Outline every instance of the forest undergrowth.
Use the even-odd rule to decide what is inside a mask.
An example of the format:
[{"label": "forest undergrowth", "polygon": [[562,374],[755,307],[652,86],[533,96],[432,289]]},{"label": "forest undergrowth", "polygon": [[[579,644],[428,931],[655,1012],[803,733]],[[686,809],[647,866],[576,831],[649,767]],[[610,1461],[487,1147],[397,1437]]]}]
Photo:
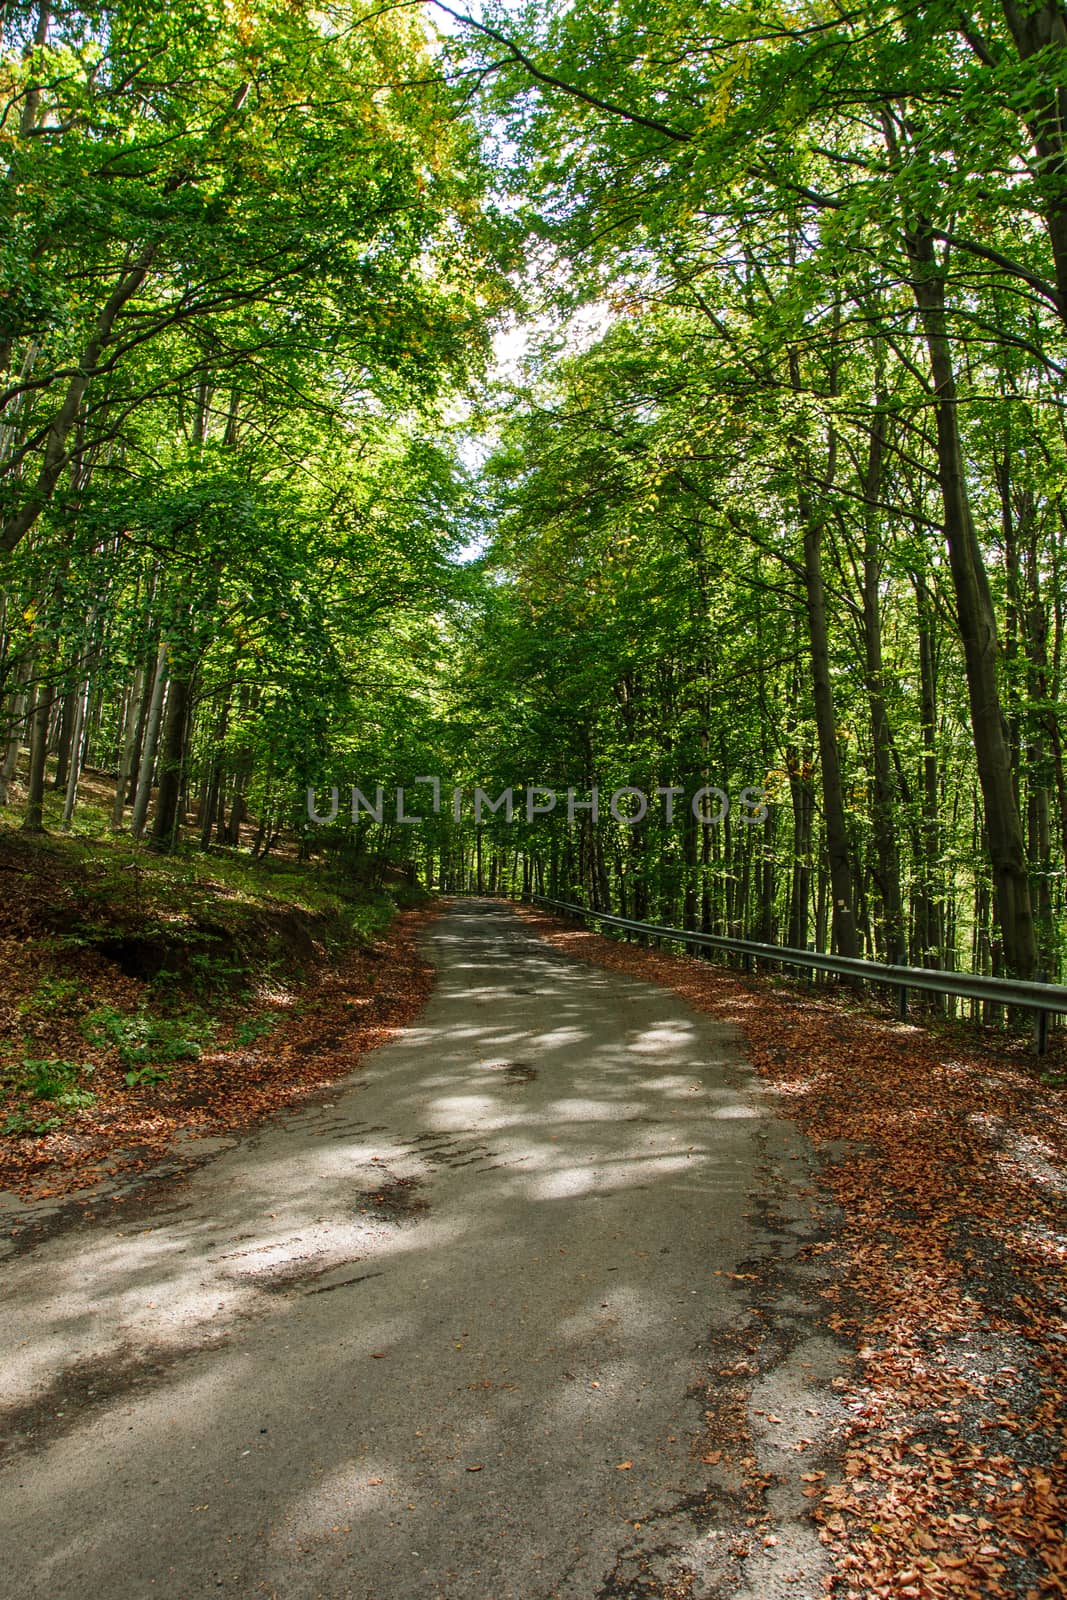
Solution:
[{"label": "forest undergrowth", "polygon": [[399,875],[376,890],[288,852],[262,864],[235,850],[152,855],[106,832],[103,808],[95,835],[90,798],[77,835],[28,835],[0,827],[0,1187],[32,1199],[54,1199],[151,1168],[174,1150],[176,1139],[194,1160],[196,1138],[232,1132],[329,1086],[418,1009],[428,991],[431,971],[416,950],[418,930],[435,907],[422,890]]}]

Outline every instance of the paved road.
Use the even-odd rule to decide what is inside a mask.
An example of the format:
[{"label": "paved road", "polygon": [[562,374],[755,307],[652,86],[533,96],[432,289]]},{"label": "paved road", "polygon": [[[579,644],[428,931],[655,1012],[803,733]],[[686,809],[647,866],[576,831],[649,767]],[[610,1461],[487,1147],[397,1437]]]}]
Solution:
[{"label": "paved road", "polygon": [[[439,982],[416,1027],[364,1060],[328,1103],[310,1106],[221,1151],[137,1218],[69,1229],[4,1267],[2,1401],[37,1405],[34,1435],[19,1439],[0,1476],[0,1596],[29,1600],[279,1596],[279,1600],[590,1600],[658,1594],[816,1594],[819,1550],[798,1526],[747,1568],[743,1588],[721,1589],[738,1485],[700,1457],[710,1449],[701,1383],[717,1372],[746,1320],[746,1283],[728,1274],[750,1258],[778,1254],[809,1227],[799,1187],[805,1152],[766,1108],[727,1032],[664,990],[570,961],[542,943],[503,905],[461,901],[427,935]],[[794,1291],[779,1308],[799,1332],[765,1386],[761,1408],[783,1419],[759,1447],[771,1469],[797,1459],[786,1436],[805,1427],[807,1378],[826,1356]],[[753,1191],[779,1185],[783,1233],[751,1218]],[[786,1521],[796,1484],[776,1490]]]}]

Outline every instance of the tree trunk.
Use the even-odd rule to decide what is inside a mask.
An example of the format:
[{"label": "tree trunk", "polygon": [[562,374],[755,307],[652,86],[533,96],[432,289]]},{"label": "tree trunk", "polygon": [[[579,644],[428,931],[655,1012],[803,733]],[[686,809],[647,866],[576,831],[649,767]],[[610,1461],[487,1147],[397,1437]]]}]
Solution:
[{"label": "tree trunk", "polygon": [[159,763],[158,792],[150,839],[151,849],[163,852],[171,850],[176,842],[180,820],[180,800],[185,759],[186,732],[191,696],[191,678],[186,670],[171,677],[168,694],[165,729]]},{"label": "tree trunk", "polygon": [[222,800],[224,785],[223,749],[228,725],[230,703],[233,687],[232,681],[223,691],[214,731],[214,748],[216,753],[210,763],[202,799],[200,817],[200,843],[203,850],[209,849],[215,827],[222,827]]},{"label": "tree trunk", "polygon": [[111,815],[111,827],[116,831],[121,829],[124,818],[127,791],[134,776],[137,753],[138,732],[146,689],[146,672],[143,663],[137,664],[127,706],[122,748]]},{"label": "tree trunk", "polygon": [[945,532],[964,654],[971,718],[995,891],[996,913],[1008,972],[1020,978],[1032,978],[1036,961],[1036,947],[1022,826],[1014,789],[1008,732],[1002,710],[998,684],[996,618],[987,574],[970,507],[957,414],[957,396],[945,307],[943,276],[937,266],[930,231],[921,224],[906,233],[907,251],[914,267],[913,288],[926,342],[934,390],[938,464]]},{"label": "tree trunk", "polygon": [[812,838],[814,815],[814,798],[810,777],[812,766],[812,751],[807,748],[802,752],[795,746],[789,746],[786,756],[793,815],[793,866],[790,889],[790,902],[787,944],[794,948],[806,948],[808,944],[812,866]]},{"label": "tree trunk", "polygon": [[760,850],[760,910],[755,939],[765,942],[775,942],[775,859],[774,846],[775,824],[775,807],[767,804]]},{"label": "tree trunk", "polygon": [[154,672],[152,690],[145,722],[136,791],[130,825],[131,835],[137,840],[143,836],[151,795],[152,780],[167,678],[167,645],[164,641],[159,647]]},{"label": "tree trunk", "polygon": [[234,788],[230,804],[229,816],[224,828],[221,842],[235,848],[240,846],[240,830],[247,816],[246,791],[250,776],[251,755],[245,750],[237,757],[234,781]]},{"label": "tree trunk", "polygon": [[21,831],[33,833],[44,832],[43,811],[49,718],[51,703],[47,686],[42,680],[37,689],[30,726],[30,753],[27,802]]},{"label": "tree trunk", "polygon": [[924,965],[939,968],[945,964],[945,920],[941,884],[940,849],[940,798],[936,732],[937,708],[937,680],[933,609],[924,577],[916,576],[915,583],[917,610],[920,677],[920,731],[922,746],[919,788],[921,807],[918,840],[919,887],[916,898],[915,958]]},{"label": "tree trunk", "polygon": [[69,833],[76,804],[87,732],[87,716],[91,686],[90,680],[86,679],[82,689],[77,693],[74,717],[70,740],[69,770],[62,821],[62,831]]},{"label": "tree trunk", "polygon": [[906,957],[896,820],[891,737],[885,696],[880,595],[881,572],[877,504],[880,497],[884,440],[882,414],[875,417],[865,484],[866,511],[863,562],[863,630],[867,687],[874,770],[873,823],[875,854],[874,874],[882,904],[882,941],[885,959],[893,964],[903,962]]},{"label": "tree trunk", "polygon": [[[41,84],[32,79],[25,92],[20,123],[20,133],[24,139],[37,127],[41,94]],[[38,10],[38,19],[34,34],[34,43],[39,49],[46,44],[52,13],[52,6],[48,0],[41,0]]]},{"label": "tree trunk", "polygon": [[61,715],[58,726],[58,735],[55,746],[56,760],[56,768],[52,781],[53,790],[62,791],[66,790],[70,765],[70,755],[74,732],[80,702],[77,690],[71,690],[63,698]]},{"label": "tree trunk", "polygon": [[846,957],[855,957],[860,952],[853,904],[854,886],[848,844],[835,709],[830,672],[829,648],[822,566],[822,520],[810,507],[804,526],[804,571],[814,707],[820,758],[821,780],[831,897],[831,935],[834,951]]},{"label": "tree trunk", "polygon": [[26,718],[28,697],[23,686],[32,679],[33,663],[28,657],[23,663],[19,674],[18,685],[13,697],[10,718],[10,730],[5,741],[3,758],[0,762],[0,806],[8,803],[10,786],[16,772],[19,752],[23,735],[26,730]]}]

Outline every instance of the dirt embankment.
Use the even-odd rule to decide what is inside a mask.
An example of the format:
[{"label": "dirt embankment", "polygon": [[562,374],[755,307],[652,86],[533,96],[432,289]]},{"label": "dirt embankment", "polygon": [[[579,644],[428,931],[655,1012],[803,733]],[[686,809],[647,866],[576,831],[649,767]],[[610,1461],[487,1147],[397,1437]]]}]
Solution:
[{"label": "dirt embankment", "polygon": [[172,1151],[176,1138],[226,1133],[317,1091],[350,1071],[364,1052],[382,1041],[418,1011],[432,976],[416,950],[418,930],[435,908],[427,902],[398,911],[391,901],[283,862],[266,871],[226,858],[150,859],[130,848],[0,833],[0,1186],[28,1198],[54,1198],[153,1164]]}]

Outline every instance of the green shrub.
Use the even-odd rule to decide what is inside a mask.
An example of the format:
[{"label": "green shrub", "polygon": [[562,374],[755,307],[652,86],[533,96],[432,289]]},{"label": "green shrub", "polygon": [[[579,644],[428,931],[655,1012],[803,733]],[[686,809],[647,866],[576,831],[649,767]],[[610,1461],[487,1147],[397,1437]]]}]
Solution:
[{"label": "green shrub", "polygon": [[[5,1086],[16,1091],[20,1097],[20,1103],[6,1116],[0,1132],[9,1136],[43,1135],[61,1126],[65,1115],[94,1104],[95,1094],[78,1080],[92,1075],[94,1069],[91,1065],[55,1058],[39,1058],[23,1057],[17,1067],[8,1067],[3,1074]],[[43,1115],[30,1109],[34,1101],[48,1101],[59,1110]]]},{"label": "green shrub", "polygon": [[124,1082],[130,1087],[145,1086],[167,1081],[173,1068],[167,1065],[157,1064],[132,1069],[123,1074]]},{"label": "green shrub", "polygon": [[246,1046],[254,1044],[262,1037],[271,1032],[277,1021],[276,1013],[268,1012],[241,1022],[234,1031],[233,1042],[235,1046]]},{"label": "green shrub", "polygon": [[92,1075],[92,1066],[55,1058],[22,1058],[15,1086],[33,1100],[48,1100],[70,1109],[76,1109],[92,1103],[95,1097],[92,1091],[81,1086],[78,1082],[79,1077]]},{"label": "green shrub", "polygon": [[33,991],[20,1002],[17,1009],[22,1014],[43,1015],[68,1011],[81,992],[81,986],[77,981],[58,977],[41,979]]},{"label": "green shrub", "polygon": [[20,1107],[6,1117],[1,1132],[5,1135],[16,1136],[27,1135],[42,1136],[61,1126],[62,1118],[56,1115],[41,1118],[32,1116],[25,1108]]},{"label": "green shrub", "polygon": [[94,1010],[83,1022],[83,1031],[88,1041],[99,1047],[114,1046],[125,1071],[125,1081],[131,1086],[162,1081],[176,1062],[199,1059],[205,1044],[210,1042],[214,1033],[214,1024],[200,1013],[187,1013],[172,1017],[153,1016],[143,1006],[131,1014],[125,1014],[106,1004]]}]

